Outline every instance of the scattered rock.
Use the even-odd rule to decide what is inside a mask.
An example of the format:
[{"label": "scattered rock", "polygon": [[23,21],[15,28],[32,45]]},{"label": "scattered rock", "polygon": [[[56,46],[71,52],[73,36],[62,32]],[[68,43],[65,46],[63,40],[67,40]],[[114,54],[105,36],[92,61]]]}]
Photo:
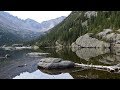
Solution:
[{"label": "scattered rock", "polygon": [[17,66],[19,67],[23,67],[28,65],[26,64],[22,65]]},{"label": "scattered rock", "polygon": [[97,12],[95,11],[88,11],[85,13],[85,17],[86,15],[89,19],[91,16],[97,16]]}]

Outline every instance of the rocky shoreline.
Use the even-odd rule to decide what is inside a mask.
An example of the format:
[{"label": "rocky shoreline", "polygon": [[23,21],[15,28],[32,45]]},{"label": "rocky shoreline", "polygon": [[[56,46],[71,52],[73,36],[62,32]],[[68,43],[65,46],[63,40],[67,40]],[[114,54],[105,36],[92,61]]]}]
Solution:
[{"label": "rocky shoreline", "polygon": [[104,29],[103,31],[94,35],[93,33],[88,33],[84,35],[79,37],[80,38],[75,39],[77,40],[71,44],[72,49],[73,48],[77,48],[75,47],[80,48],[111,48],[112,46],[112,48],[116,47],[120,47],[120,29],[116,32],[111,29]]}]

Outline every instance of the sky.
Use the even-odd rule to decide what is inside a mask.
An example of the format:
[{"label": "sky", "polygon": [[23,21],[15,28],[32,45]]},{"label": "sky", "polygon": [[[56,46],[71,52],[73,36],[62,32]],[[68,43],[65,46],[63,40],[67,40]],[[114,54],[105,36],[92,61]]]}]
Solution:
[{"label": "sky", "polygon": [[25,19],[29,18],[34,20],[40,23],[40,22],[52,19],[54,19],[61,16],[67,16],[72,12],[70,11],[4,11],[10,13],[12,15],[17,16],[17,17],[25,20]]}]

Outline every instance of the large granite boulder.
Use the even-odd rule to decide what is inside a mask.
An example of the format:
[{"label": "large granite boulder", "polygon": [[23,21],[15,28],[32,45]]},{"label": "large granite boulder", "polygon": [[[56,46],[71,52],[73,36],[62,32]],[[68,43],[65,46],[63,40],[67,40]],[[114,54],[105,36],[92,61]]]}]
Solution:
[{"label": "large granite boulder", "polygon": [[42,58],[38,64],[39,69],[40,68],[51,69],[56,69],[65,68],[63,69],[67,68],[70,68],[75,66],[74,62],[69,61],[61,59],[62,58],[44,58],[43,60]]},{"label": "large granite boulder", "polygon": [[76,38],[78,39],[73,43],[72,44],[71,46],[74,47],[78,47],[76,46],[80,47],[90,48],[94,48],[98,47],[96,48],[103,47],[110,47],[110,44],[103,41],[101,41],[95,38],[90,37],[91,34],[88,33],[84,35],[79,37],[80,38]]}]

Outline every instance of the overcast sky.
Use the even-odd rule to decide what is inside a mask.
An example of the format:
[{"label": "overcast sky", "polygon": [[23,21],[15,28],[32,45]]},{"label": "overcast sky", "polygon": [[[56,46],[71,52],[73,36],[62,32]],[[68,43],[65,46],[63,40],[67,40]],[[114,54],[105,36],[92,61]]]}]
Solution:
[{"label": "overcast sky", "polygon": [[17,18],[25,19],[29,18],[34,20],[38,22],[40,22],[52,19],[62,16],[67,16],[72,12],[70,11],[6,11],[4,12],[8,12],[13,15],[19,17]]}]

